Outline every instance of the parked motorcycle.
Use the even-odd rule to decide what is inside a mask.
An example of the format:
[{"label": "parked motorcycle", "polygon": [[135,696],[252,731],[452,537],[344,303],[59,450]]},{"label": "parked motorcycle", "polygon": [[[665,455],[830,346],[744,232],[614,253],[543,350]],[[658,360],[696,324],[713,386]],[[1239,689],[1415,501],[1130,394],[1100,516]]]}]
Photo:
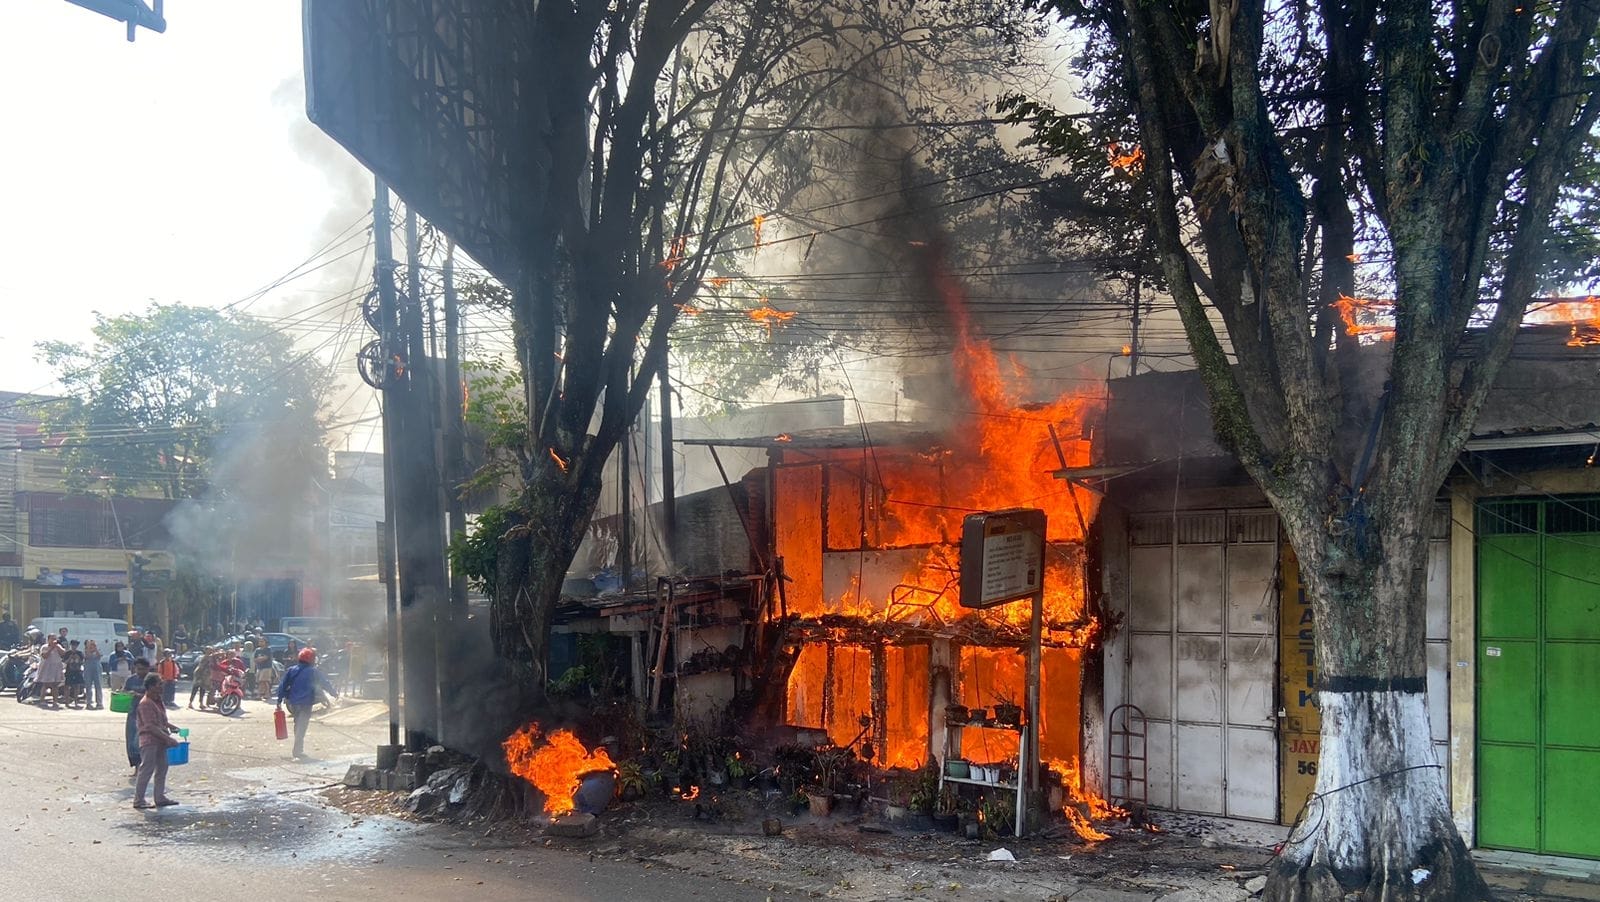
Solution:
[{"label": "parked motorcycle", "polygon": [[0,688],[10,689],[19,687],[24,675],[33,659],[33,650],[31,646],[24,645],[0,653]]},{"label": "parked motorcycle", "polygon": [[40,664],[39,658],[34,656],[24,673],[16,693],[16,702],[21,703],[29,700],[33,694]]}]

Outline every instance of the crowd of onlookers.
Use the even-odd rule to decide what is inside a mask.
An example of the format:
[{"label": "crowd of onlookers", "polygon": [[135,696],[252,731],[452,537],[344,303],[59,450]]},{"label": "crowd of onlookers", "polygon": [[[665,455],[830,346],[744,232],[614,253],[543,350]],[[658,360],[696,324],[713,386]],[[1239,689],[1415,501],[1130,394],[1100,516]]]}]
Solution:
[{"label": "crowd of onlookers", "polygon": [[[212,707],[229,676],[238,680],[246,696],[270,701],[288,662],[276,659],[260,623],[235,623],[189,631],[180,623],[173,631],[172,644],[164,645],[154,629],[129,631],[125,641],[117,641],[108,653],[93,639],[72,639],[68,626],[48,635],[32,628],[19,635],[9,616],[0,621],[0,652],[15,647],[28,650],[34,675],[30,696],[46,707],[95,710],[105,707],[107,684],[119,690],[135,672],[136,662],[142,661],[161,682],[163,701],[168,708],[177,708],[176,686],[183,674],[177,656],[194,651],[189,707]],[[366,674],[365,654],[359,643],[330,643],[341,666],[343,689],[357,695]],[[302,645],[297,643],[287,650],[297,655]]]}]

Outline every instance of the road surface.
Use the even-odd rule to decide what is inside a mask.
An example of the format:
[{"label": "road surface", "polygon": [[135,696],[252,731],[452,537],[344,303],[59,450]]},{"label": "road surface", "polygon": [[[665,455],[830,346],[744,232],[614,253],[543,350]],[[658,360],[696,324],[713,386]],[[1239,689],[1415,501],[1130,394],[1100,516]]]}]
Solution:
[{"label": "road surface", "polygon": [[135,811],[123,742],[124,716],[106,711],[44,710],[14,703],[9,693],[0,697],[0,807],[10,829],[0,831],[0,862],[4,862],[2,899],[80,902],[100,898],[403,900],[466,899],[589,900],[756,900],[793,898],[751,883],[682,874],[628,858],[607,858],[603,837],[596,841],[601,854],[507,843],[442,825],[419,825],[392,818],[355,816],[322,803],[318,790],[339,780],[350,763],[370,760],[375,746],[387,737],[387,718],[379,702],[348,702],[320,716],[308,733],[309,762],[290,760],[288,744],[273,741],[271,706],[251,701],[237,718],[180,710],[170,712],[174,723],[191,729],[191,764],[170,769],[169,794],[184,803],[173,808]]}]

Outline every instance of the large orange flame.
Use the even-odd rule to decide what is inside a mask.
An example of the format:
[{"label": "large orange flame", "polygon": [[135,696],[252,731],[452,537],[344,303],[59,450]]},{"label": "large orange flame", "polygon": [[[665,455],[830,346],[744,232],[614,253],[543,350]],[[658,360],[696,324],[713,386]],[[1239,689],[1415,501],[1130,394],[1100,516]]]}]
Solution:
[{"label": "large orange flame", "polygon": [[615,770],[615,766],[603,747],[588,751],[571,731],[558,729],[545,738],[538,723],[530,722],[512,733],[502,744],[507,764],[513,773],[532,784],[544,794],[544,812],[552,817],[574,810],[573,796],[579,787],[581,776],[599,771]]},{"label": "large orange flame", "polygon": [[1567,324],[1571,327],[1566,345],[1573,347],[1600,346],[1600,296],[1589,296],[1582,298],[1550,298],[1545,306],[1539,306],[1529,310],[1527,320],[1532,323],[1543,324]]},{"label": "large orange flame", "polygon": [[[806,451],[797,463],[827,462],[826,486],[811,469],[779,470],[778,492],[826,500],[820,509],[801,503],[786,505],[778,543],[787,561],[801,561],[819,545],[834,551],[835,577],[792,572],[787,601],[789,612],[813,619],[837,616],[916,629],[967,631],[992,637],[964,644],[957,697],[974,707],[1019,701],[1025,694],[1020,646],[1027,634],[1031,606],[1022,602],[979,611],[959,605],[959,540],[964,517],[974,511],[1036,506],[1049,517],[1044,606],[1046,642],[1040,726],[1042,751],[1056,757],[1077,757],[1077,683],[1082,647],[1092,640],[1100,625],[1086,611],[1079,546],[1097,511],[1097,495],[1054,476],[1054,470],[1090,463],[1090,428],[1101,406],[1098,396],[1070,393],[1043,404],[1024,403],[1027,381],[1019,365],[1004,359],[974,333],[962,287],[930,249],[930,282],[953,327],[955,376],[960,388],[948,406],[959,409],[956,421],[936,447]],[[859,739],[861,717],[873,711],[871,682],[878,667],[887,699],[887,723],[878,726],[886,744],[873,750],[879,766],[915,767],[929,756],[928,686],[932,663],[926,644],[888,644],[875,664],[872,650],[844,641],[829,649],[819,642],[803,648],[789,683],[789,713],[793,722],[825,727],[840,747]],[[968,730],[973,760],[1000,761],[1017,754],[1017,732],[1006,729]]]}]

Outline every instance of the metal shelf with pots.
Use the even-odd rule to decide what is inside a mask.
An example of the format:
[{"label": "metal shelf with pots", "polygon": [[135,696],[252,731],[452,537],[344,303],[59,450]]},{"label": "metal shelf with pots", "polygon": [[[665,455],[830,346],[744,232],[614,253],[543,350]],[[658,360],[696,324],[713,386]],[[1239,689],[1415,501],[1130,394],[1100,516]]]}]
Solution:
[{"label": "metal shelf with pots", "polygon": [[[1023,789],[1020,762],[1027,761],[1028,732],[1025,724],[1006,725],[968,722],[964,723],[947,723],[943,764],[940,769],[940,790],[947,784],[968,785],[1015,792],[1014,836],[1023,836],[1026,793]],[[951,747],[953,738],[961,728],[973,726],[994,729],[1006,729],[1018,732],[1018,749],[1017,760],[1019,764],[1009,780],[999,780],[1000,765],[974,765],[964,759],[954,757]],[[974,770],[984,773],[982,777],[974,776]],[[993,777],[987,776],[991,770],[996,772]]]}]

